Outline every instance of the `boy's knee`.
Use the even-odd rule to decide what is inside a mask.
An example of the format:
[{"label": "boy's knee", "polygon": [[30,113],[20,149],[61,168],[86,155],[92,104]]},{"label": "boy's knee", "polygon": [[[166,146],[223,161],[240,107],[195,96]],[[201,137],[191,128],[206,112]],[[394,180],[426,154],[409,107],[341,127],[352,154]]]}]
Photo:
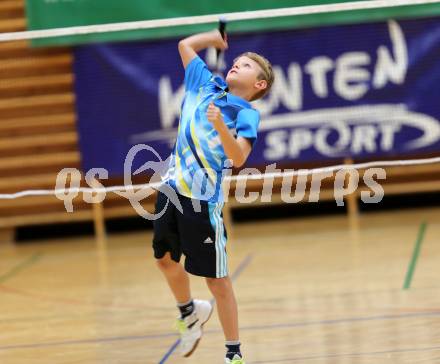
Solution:
[{"label": "boy's knee", "polygon": [[206,278],[206,281],[208,286],[213,293],[214,294],[223,294],[228,293],[231,288],[230,279],[227,277],[223,278]]},{"label": "boy's knee", "polygon": [[178,263],[172,260],[169,253],[167,253],[161,258],[156,260],[156,262],[158,266],[161,270],[168,270],[174,268]]}]

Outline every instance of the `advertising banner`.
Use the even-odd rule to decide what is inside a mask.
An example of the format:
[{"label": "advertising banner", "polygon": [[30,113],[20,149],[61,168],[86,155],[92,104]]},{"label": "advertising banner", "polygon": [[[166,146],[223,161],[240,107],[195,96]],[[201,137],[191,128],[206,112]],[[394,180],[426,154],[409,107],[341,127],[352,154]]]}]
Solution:
[{"label": "advertising banner", "polygon": [[[231,66],[233,59],[242,52],[250,50],[264,55],[273,63],[276,81],[269,95],[254,104],[261,114],[260,133],[247,165],[259,166],[282,162],[294,165],[298,162],[323,161],[349,157],[356,159],[373,158],[397,158],[425,153],[440,152],[440,17],[421,20],[390,21],[378,23],[338,26],[231,36],[223,65],[224,70]],[[101,167],[108,169],[111,175],[122,175],[125,156],[133,145],[143,143],[152,147],[165,159],[171,152],[177,131],[180,108],[184,94],[183,80],[184,72],[177,50],[178,39],[163,41],[81,46],[76,49],[74,63],[80,143],[84,168]],[[215,50],[208,50],[200,55],[210,67],[215,63]]]}]

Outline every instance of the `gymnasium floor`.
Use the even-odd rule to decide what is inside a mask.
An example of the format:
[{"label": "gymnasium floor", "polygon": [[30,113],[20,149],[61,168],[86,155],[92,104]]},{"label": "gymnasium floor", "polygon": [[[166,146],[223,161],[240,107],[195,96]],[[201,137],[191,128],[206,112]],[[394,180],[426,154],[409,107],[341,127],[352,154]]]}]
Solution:
[{"label": "gymnasium floor", "polygon": [[[230,271],[234,276],[240,312],[243,348],[248,364],[265,363],[333,363],[337,364],[370,363],[440,363],[440,208],[362,214],[358,222],[350,222],[346,216],[339,216],[238,224],[230,232]],[[181,359],[172,348],[177,339],[173,327],[176,310],[170,294],[150,254],[151,233],[146,232],[110,236],[107,245],[99,245],[91,238],[44,242],[15,246],[0,243],[0,364],[123,363],[221,363],[224,354],[222,333],[215,314],[206,327],[205,335],[196,353],[190,359]],[[192,279],[194,296],[209,299],[210,295],[202,279]],[[412,254],[418,240],[420,249],[418,258]]]}]

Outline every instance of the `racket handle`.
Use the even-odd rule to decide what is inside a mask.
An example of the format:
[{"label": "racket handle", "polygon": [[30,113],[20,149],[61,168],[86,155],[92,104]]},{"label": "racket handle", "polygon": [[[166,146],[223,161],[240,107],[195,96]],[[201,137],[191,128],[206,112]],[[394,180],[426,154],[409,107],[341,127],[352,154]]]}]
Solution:
[{"label": "racket handle", "polygon": [[[223,39],[225,39],[225,37],[226,23],[227,23],[225,19],[221,18],[220,18],[219,22],[219,26],[218,29]],[[217,59],[218,61],[221,51],[220,49],[219,49],[216,50]]]},{"label": "racket handle", "polygon": [[225,38],[226,22],[226,21],[224,18],[220,18],[219,22],[219,26],[218,28],[221,35],[224,40]]}]

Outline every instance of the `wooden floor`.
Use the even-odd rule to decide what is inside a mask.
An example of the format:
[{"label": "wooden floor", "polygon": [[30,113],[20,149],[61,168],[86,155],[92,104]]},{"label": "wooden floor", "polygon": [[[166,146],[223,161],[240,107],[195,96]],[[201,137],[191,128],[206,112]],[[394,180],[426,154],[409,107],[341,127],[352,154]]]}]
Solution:
[{"label": "wooden floor", "polygon": [[[315,364],[390,363],[440,363],[440,208],[363,214],[358,223],[350,223],[344,216],[301,219],[274,222],[242,224],[235,226],[229,246],[230,270],[234,275],[236,292],[239,303],[243,349],[248,363],[311,363]],[[172,349],[177,337],[172,329],[176,311],[170,294],[152,259],[150,248],[151,235],[147,232],[111,236],[106,246],[97,246],[92,238],[45,242],[16,246],[0,244],[0,364],[123,363],[222,363],[224,351],[222,334],[217,317],[213,316],[206,328],[205,335],[196,353],[189,359],[180,359]],[[418,236],[422,241],[421,250],[407,291],[403,287]],[[193,278],[194,296],[209,299],[210,295],[202,279]],[[427,223],[425,235],[419,233],[422,222]]]}]

